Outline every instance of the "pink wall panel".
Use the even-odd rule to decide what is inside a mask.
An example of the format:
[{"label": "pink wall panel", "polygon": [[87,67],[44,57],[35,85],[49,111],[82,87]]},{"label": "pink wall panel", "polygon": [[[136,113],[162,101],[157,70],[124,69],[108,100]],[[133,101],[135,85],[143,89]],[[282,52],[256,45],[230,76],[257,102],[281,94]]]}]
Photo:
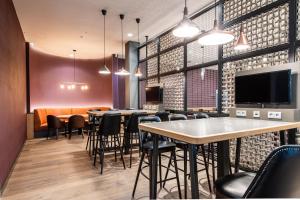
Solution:
[{"label": "pink wall panel", "polygon": [[26,137],[26,78],[25,55],[25,40],[16,14],[12,0],[1,0],[0,3],[0,76],[0,110],[1,114],[0,127],[0,192],[1,194],[2,187],[22,147]]},{"label": "pink wall panel", "polygon": [[[112,75],[101,75],[97,73],[104,60],[84,60],[76,59],[76,73],[75,80],[78,82],[83,82],[88,83],[89,87],[88,91],[82,91],[78,88],[73,91],[59,89],[60,83],[64,82],[73,81],[73,58],[64,58],[46,54],[33,49],[30,50],[30,86],[31,110],[36,108],[63,107],[79,107],[102,106],[107,106],[112,107]],[[108,68],[111,68],[111,58],[106,60]]]}]

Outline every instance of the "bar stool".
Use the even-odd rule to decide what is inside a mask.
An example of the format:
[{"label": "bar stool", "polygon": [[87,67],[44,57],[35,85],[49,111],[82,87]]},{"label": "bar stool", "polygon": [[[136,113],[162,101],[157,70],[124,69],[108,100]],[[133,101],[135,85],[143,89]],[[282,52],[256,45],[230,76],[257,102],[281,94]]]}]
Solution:
[{"label": "bar stool", "polygon": [[[183,151],[184,155],[182,156],[178,155],[178,157],[182,158],[184,162],[184,168],[179,170],[184,172],[184,198],[187,198],[187,178],[188,176],[187,169],[188,155],[187,157],[188,149],[188,144],[184,142],[176,140],[174,140],[174,142],[176,145],[176,147]],[[204,165],[208,182],[208,184],[210,192],[212,192],[212,189],[209,176],[209,167],[208,163],[206,159],[206,153],[207,151],[204,145],[199,145],[198,147],[198,151],[200,155],[202,155],[204,164],[200,162],[200,164]],[[186,116],[182,114],[172,114],[170,115],[169,116],[169,120],[172,121],[183,120],[187,120],[187,116]],[[171,164],[170,162],[168,166],[172,165]]]},{"label": "bar stool", "polygon": [[[123,147],[125,147],[125,152],[127,147],[128,148],[129,147],[130,149],[130,169],[132,165],[132,156],[133,146],[137,146],[140,147],[139,135],[138,122],[139,117],[147,116],[148,114],[144,112],[134,112],[136,113],[132,113],[128,119],[127,123],[125,127],[124,137],[123,142]],[[135,144],[134,142],[135,139]]]},{"label": "bar stool", "polygon": [[[89,153],[91,153],[92,142],[93,144],[94,142],[95,135],[97,128],[98,128],[100,123],[100,119],[98,119],[98,118],[94,116],[89,114],[88,117],[88,137],[86,145],[86,150],[89,149]],[[96,109],[92,110],[88,110],[91,112],[96,111],[101,111],[101,109]]]},{"label": "bar stool", "polygon": [[[179,198],[181,198],[181,193],[179,179],[177,164],[176,155],[176,147],[175,143],[169,141],[164,138],[165,137],[160,137],[159,144],[158,143],[159,163],[159,168],[160,180],[156,183],[159,183],[161,188],[162,187],[162,183],[166,184],[165,183],[170,180],[176,179],[178,188]],[[140,161],[136,178],[133,191],[132,194],[132,198],[134,198],[135,193],[140,174],[141,174],[146,178],[147,178],[149,181],[151,177],[147,177],[142,171],[143,168],[149,167],[149,174],[151,174],[151,168],[150,166],[152,162],[151,160],[152,156],[153,148],[152,135],[149,133],[140,131],[139,134],[140,135],[141,147],[142,155]],[[163,153],[169,153],[170,151],[171,155],[170,160],[174,161],[174,172],[176,176],[172,178],[167,179],[167,176],[163,181],[162,178],[162,167],[166,168],[166,166],[162,165],[161,158],[161,157]],[[140,117],[139,119],[139,123],[146,123],[159,122],[161,121],[159,117],[155,116],[147,116],[145,117]],[[148,162],[144,162],[145,155],[148,155]],[[146,163],[147,165],[143,167],[143,163]]]},{"label": "bar stool", "polygon": [[155,116],[158,116],[161,120],[162,121],[169,121],[169,117],[170,113],[168,112],[156,112]]},{"label": "bar stool", "polygon": [[[114,151],[115,157],[115,161],[117,161],[117,149],[119,150],[124,169],[126,169],[122,149],[120,143],[120,132],[121,114],[119,113],[105,113],[102,118],[97,134],[95,151],[94,160],[94,167],[96,164],[97,155],[99,155],[100,159],[100,164],[101,166],[100,171],[101,175],[103,172],[104,158],[104,154],[106,150],[110,150],[113,149]],[[110,143],[115,145],[114,146],[108,149],[109,139],[113,142]]]}]

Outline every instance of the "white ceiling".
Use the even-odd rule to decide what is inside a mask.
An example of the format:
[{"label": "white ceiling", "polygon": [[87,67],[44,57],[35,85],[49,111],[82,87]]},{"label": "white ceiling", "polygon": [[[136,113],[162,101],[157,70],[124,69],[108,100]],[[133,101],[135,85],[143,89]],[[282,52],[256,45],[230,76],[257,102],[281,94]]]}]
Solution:
[{"label": "white ceiling", "polygon": [[[137,25],[135,21],[137,17],[141,18],[140,29],[140,34],[141,42],[144,42],[144,36],[147,35],[151,38],[168,29],[178,23],[182,17],[184,0],[13,0],[26,40],[33,43],[35,48],[50,54],[66,57],[70,55],[73,49],[77,49],[77,57],[91,59],[103,57],[103,17],[100,11],[102,9],[107,9],[107,51],[106,55],[117,54],[121,54],[121,39],[119,14],[125,14],[124,25],[124,37],[125,41],[132,40],[137,42]],[[205,7],[212,2],[209,0],[188,0],[189,13],[191,14]],[[132,38],[127,37],[128,32],[135,34]]]}]

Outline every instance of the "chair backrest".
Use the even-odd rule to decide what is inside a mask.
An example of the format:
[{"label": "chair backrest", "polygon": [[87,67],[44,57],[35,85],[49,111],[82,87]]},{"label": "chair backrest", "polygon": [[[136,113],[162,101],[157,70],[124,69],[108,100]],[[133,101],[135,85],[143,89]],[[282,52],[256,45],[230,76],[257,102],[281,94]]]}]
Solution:
[{"label": "chair backrest", "polygon": [[109,135],[116,135],[120,133],[121,118],[121,114],[119,113],[105,113],[102,117],[101,123],[100,124],[99,131],[100,135],[108,136]]},{"label": "chair backrest", "polygon": [[60,120],[56,116],[52,115],[47,115],[47,122],[48,128],[59,129],[57,128],[62,128],[62,124]]},{"label": "chair backrest", "polygon": [[68,125],[69,129],[77,129],[84,128],[85,126],[85,120],[83,116],[79,115],[71,115],[73,116],[69,117]]},{"label": "chair backrest", "polygon": [[162,121],[169,121],[169,114],[171,113],[167,112],[156,112],[155,116],[158,116],[161,120]]},{"label": "chair backrest", "polygon": [[187,116],[183,114],[173,114],[169,115],[169,120],[172,121],[183,120],[187,120]]},{"label": "chair backrest", "polygon": [[138,126],[139,120],[138,122],[139,117],[145,116],[149,115],[147,113],[143,112],[134,112],[136,113],[132,113],[129,118],[126,126],[126,131],[129,133],[138,133],[139,131]]},{"label": "chair backrest", "polygon": [[206,113],[203,113],[201,112],[196,114],[195,113],[195,118],[198,119],[210,118],[208,117],[210,116]]},{"label": "chair backrest", "polygon": [[[148,123],[161,122],[161,119],[157,116],[141,116],[143,117],[139,117],[138,121],[139,125],[141,123]],[[152,137],[151,133],[146,132],[139,130],[139,132],[140,141],[141,148],[143,144],[147,142],[152,141]]]},{"label": "chair backrest", "polygon": [[269,155],[260,168],[257,174],[244,195],[245,198],[299,198],[300,196],[300,149],[300,145],[286,145],[276,149]]}]

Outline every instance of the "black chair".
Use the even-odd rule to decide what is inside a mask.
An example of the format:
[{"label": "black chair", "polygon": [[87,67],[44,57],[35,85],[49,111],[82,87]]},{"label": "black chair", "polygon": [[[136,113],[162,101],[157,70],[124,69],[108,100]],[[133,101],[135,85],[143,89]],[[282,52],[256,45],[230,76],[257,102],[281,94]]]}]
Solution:
[{"label": "black chair", "polygon": [[[130,148],[130,169],[132,165],[132,156],[133,146],[140,146],[139,135],[139,130],[138,126],[139,122],[139,117],[145,116],[149,115],[147,113],[143,112],[135,112],[137,113],[132,113],[129,118],[125,127],[124,137],[123,142],[123,147],[125,147],[125,152],[126,150],[126,149]],[[134,142],[135,139],[135,144]]]},{"label": "black chair", "polygon": [[[187,156],[188,150],[188,144],[184,142],[176,140],[174,140],[174,143],[177,145],[175,146],[181,150],[179,151],[183,151],[183,156],[178,155],[182,160],[183,158],[184,165],[183,169],[179,169],[179,170],[184,172],[184,198],[187,198],[187,179],[188,175],[187,171],[188,155]],[[198,147],[198,151],[201,156],[202,154],[203,160],[203,164],[201,161],[200,164],[204,165],[207,177],[209,189],[211,193],[212,191],[212,189],[209,176],[209,169],[208,160],[206,159],[207,155],[206,157],[207,148],[204,146],[206,145],[199,145]],[[169,120],[172,121],[183,120],[187,120],[187,116],[183,114],[173,114],[169,115]],[[170,162],[169,165],[171,164]]]},{"label": "black chair", "polygon": [[[90,114],[88,116],[88,137],[86,145],[86,150],[89,149],[89,153],[91,153],[92,142],[93,143],[94,143],[95,133],[97,129],[99,126],[100,122],[100,118],[98,118]],[[92,110],[88,110],[91,112],[96,111],[101,111],[101,109],[96,109]]]},{"label": "black chair", "polygon": [[169,121],[169,114],[171,113],[167,112],[156,112],[155,116],[158,116],[161,120],[162,121]]},{"label": "black chair", "polygon": [[273,151],[267,158],[262,165],[256,175],[247,173],[239,173],[232,175],[226,176],[223,178],[216,181],[217,198],[300,198],[300,174],[299,170],[300,166],[300,145],[287,145],[278,148]]},{"label": "black chair", "polygon": [[56,139],[58,139],[59,132],[59,128],[60,129],[64,128],[65,133],[63,134],[66,134],[65,122],[60,120],[60,119],[53,115],[47,115],[47,123],[48,129],[47,140],[50,136],[51,130],[55,130],[56,135]]},{"label": "black chair", "polygon": [[[104,157],[104,152],[107,150],[113,150],[115,155],[115,161],[117,161],[117,149],[119,150],[124,169],[126,169],[122,150],[120,143],[120,132],[121,114],[119,113],[105,113],[102,118],[97,135],[95,152],[94,159],[94,166],[96,163],[97,156],[99,153],[100,160],[100,164],[101,166],[100,171],[101,175],[103,173]],[[114,146],[109,147],[109,143],[113,144]]]},{"label": "black chair", "polygon": [[207,113],[203,113],[202,112],[194,114],[195,119],[200,119],[209,118],[209,115]]},{"label": "black chair", "polygon": [[[167,140],[163,137],[160,137],[158,146],[159,162],[159,172],[160,178],[158,182],[161,188],[163,183],[165,183],[170,180],[176,179],[178,188],[179,198],[181,198],[181,193],[179,179],[177,164],[176,155],[175,150],[176,152],[176,146],[174,143]],[[152,161],[151,161],[153,149],[152,135],[148,132],[139,132],[141,144],[140,142],[142,154],[140,161],[136,178],[132,195],[132,198],[134,198],[135,193],[140,174],[141,174],[149,180],[152,177],[147,177],[142,171],[143,168],[149,167],[149,174],[151,174],[151,169],[149,166],[151,165]],[[162,167],[167,168],[166,166],[162,165],[161,158],[163,153],[171,153],[170,161],[171,160],[175,161],[174,162],[174,172],[176,176],[172,178],[167,179],[167,175],[163,181],[162,179]],[[156,116],[147,116],[143,117],[139,117],[139,123],[146,123],[161,122],[160,118]],[[145,155],[148,155],[148,162],[144,162]],[[143,163],[146,163],[147,165],[143,167]]]},{"label": "black chair", "polygon": [[78,134],[81,134],[82,136],[82,138],[84,138],[83,134],[83,130],[85,127],[85,118],[83,116],[79,115],[74,115],[70,117],[69,116],[68,125],[68,129],[69,139],[71,139],[72,135],[74,129],[77,129],[78,130]]}]

